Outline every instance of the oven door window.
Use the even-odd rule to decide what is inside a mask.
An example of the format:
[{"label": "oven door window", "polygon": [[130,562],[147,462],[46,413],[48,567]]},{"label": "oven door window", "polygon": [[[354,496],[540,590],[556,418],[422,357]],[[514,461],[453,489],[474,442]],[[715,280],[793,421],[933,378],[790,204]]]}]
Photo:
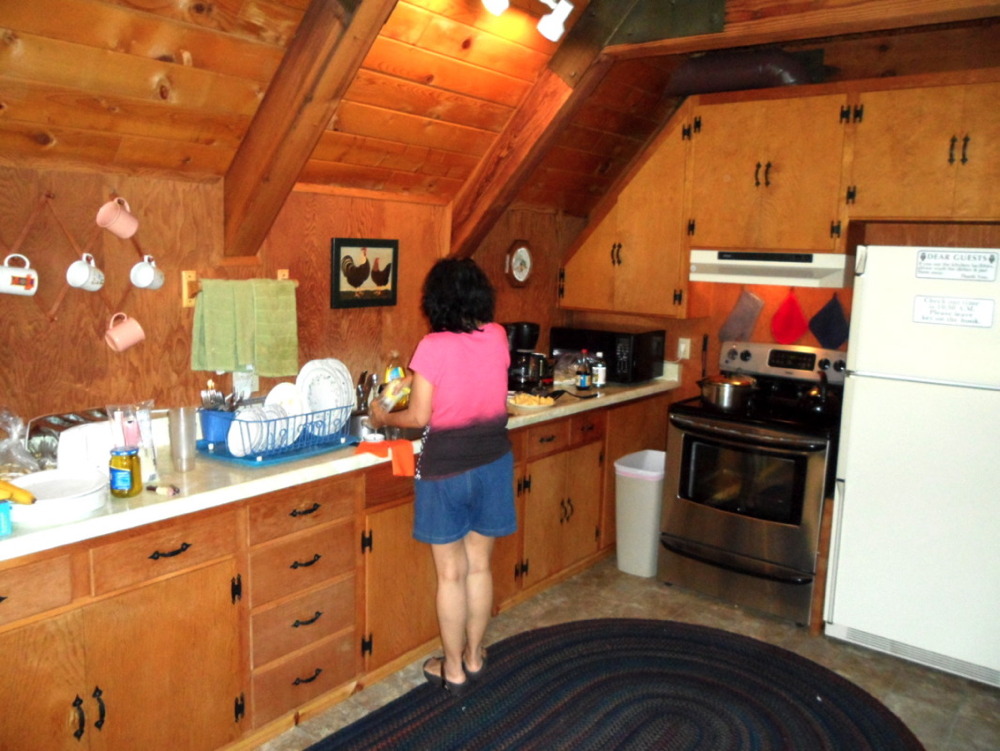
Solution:
[{"label": "oven door window", "polygon": [[772,451],[757,446],[733,446],[686,434],[684,441],[684,455],[680,488],[680,495],[690,501],[721,510],[768,521],[797,525],[801,522],[808,456]]}]

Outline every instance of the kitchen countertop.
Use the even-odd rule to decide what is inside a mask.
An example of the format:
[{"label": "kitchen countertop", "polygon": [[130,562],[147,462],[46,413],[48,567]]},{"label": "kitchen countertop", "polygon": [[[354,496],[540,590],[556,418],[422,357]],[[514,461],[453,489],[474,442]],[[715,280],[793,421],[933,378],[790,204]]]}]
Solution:
[{"label": "kitchen countertop", "polygon": [[[357,454],[352,446],[303,459],[255,467],[209,458],[199,452],[195,468],[187,473],[176,472],[171,465],[169,446],[157,448],[159,485],[174,485],[180,489],[180,495],[168,497],[145,490],[134,498],[118,499],[108,495],[104,507],[81,520],[48,527],[26,528],[15,525],[12,535],[0,539],[0,561],[7,560],[216,507],[297,485],[365,468],[388,461],[370,454]],[[508,425],[510,430],[662,393],[680,387],[679,365],[666,362],[665,377],[634,385],[609,385],[594,399],[578,399],[568,394],[561,396],[552,408],[532,410],[512,410]],[[420,449],[420,440],[413,442],[416,452]]]}]

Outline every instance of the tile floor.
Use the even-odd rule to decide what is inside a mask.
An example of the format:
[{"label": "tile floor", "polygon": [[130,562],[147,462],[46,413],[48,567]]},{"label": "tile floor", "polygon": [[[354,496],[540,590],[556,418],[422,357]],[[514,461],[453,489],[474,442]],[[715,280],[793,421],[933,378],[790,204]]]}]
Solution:
[{"label": "tile floor", "polygon": [[[806,630],[774,618],[757,615],[692,592],[662,585],[655,581],[618,572],[613,556],[588,570],[499,615],[492,623],[487,641],[491,643],[525,630],[577,619],[611,617],[660,618],[700,624],[736,632],[786,648],[834,670],[880,699],[910,727],[929,751],[995,751],[1000,748],[1000,690],[825,637],[811,637]],[[299,751],[420,684],[422,659],[261,746],[257,751]]]}]

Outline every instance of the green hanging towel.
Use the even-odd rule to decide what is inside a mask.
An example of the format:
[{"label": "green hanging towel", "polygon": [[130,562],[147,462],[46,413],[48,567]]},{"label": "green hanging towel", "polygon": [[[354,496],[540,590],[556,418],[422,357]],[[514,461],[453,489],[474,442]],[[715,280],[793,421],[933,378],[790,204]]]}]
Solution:
[{"label": "green hanging towel", "polygon": [[195,298],[195,310],[192,334],[191,370],[226,371],[233,371],[237,369],[236,331],[236,321],[234,301],[235,282],[226,280],[214,280],[206,279],[201,281],[201,291]]},{"label": "green hanging towel", "polygon": [[252,283],[254,310],[255,332],[253,364],[258,375],[274,377],[297,375],[299,368],[298,353],[296,294],[296,283],[290,280],[254,279]]}]

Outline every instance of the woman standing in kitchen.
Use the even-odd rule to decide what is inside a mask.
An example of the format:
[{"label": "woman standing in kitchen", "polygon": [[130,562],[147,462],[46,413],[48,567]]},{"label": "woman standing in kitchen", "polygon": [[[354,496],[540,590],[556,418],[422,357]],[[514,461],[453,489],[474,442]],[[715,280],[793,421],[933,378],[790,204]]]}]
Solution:
[{"label": "woman standing in kitchen", "polygon": [[513,493],[513,456],[507,432],[506,394],[509,351],[505,329],[494,321],[494,291],[484,272],[470,259],[442,259],[432,267],[423,285],[422,308],[432,330],[418,343],[410,364],[412,383],[406,410],[388,413],[373,401],[371,412],[372,427],[390,426],[426,428],[416,470],[414,538],[431,545],[437,578],[436,607],[444,656],[431,658],[423,665],[426,679],[459,697],[485,670],[486,652],[483,641],[494,603],[491,560],[494,538],[516,532],[516,516]]}]

